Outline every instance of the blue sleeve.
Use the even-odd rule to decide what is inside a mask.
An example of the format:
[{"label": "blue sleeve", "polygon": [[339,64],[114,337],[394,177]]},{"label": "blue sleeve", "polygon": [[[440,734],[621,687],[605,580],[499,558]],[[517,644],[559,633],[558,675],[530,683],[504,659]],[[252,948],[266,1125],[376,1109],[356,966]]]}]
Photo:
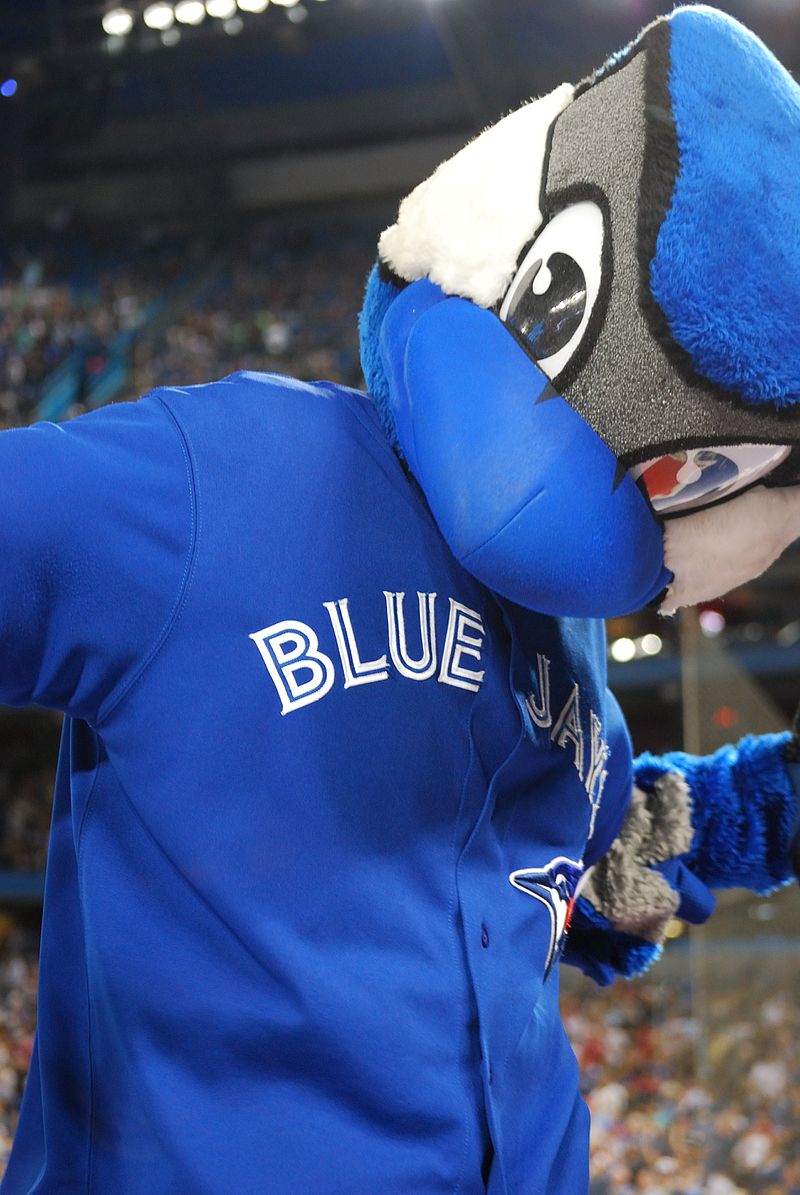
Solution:
[{"label": "blue sleeve", "polygon": [[783,755],[789,734],[747,736],[736,746],[726,746],[709,757],[696,757],[678,751],[660,757],[644,754],[635,761],[636,783],[648,790],[659,776],[674,770],[686,777],[692,800],[693,844],[684,861],[693,874],[712,888],[741,887],[765,894],[794,877],[791,847],[796,828],[798,803]]},{"label": "blue sleeve", "polygon": [[187,448],[169,410],[155,393],[135,403],[114,404],[61,425],[45,423],[0,433],[0,702],[13,705],[39,703],[94,722],[111,707],[143,668],[175,613],[191,554],[194,518],[193,489]]},{"label": "blue sleeve", "polygon": [[622,710],[611,690],[606,690],[606,722],[605,731],[609,749],[609,759],[614,759],[613,782],[606,785],[596,818],[593,835],[588,844],[584,856],[584,862],[587,869],[595,864],[606,852],[617,835],[625,819],[630,800],[633,782],[633,754],[630,734]]}]

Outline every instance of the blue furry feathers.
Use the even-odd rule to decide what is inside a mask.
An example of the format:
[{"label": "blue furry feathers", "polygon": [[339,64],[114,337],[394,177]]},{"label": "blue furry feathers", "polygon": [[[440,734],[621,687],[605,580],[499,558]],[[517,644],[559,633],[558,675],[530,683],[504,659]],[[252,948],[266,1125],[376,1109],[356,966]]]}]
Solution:
[{"label": "blue furry feathers", "polygon": [[800,87],[763,44],[738,23],[718,12],[700,7],[678,10],[668,22],[671,36],[669,85],[680,159],[672,200],[660,230],[650,272],[651,293],[665,315],[673,337],[690,356],[695,369],[711,381],[737,392],[748,403],[787,406],[800,400],[800,142]]},{"label": "blue furry feathers", "polygon": [[364,303],[359,318],[361,364],[369,392],[373,399],[385,430],[394,447],[398,447],[396,431],[389,404],[389,383],[380,355],[379,334],[386,313],[399,293],[399,288],[382,277],[380,267],[377,263],[371,271],[367,283]]}]

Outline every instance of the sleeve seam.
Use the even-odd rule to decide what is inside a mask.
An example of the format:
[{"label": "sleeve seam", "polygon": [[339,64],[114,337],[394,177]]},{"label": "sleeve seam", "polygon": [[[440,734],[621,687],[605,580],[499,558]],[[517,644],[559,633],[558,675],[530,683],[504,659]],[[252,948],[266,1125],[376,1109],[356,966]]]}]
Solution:
[{"label": "sleeve seam", "polygon": [[180,444],[187,478],[190,513],[190,529],[189,546],[176,597],[171,610],[154,643],[139,666],[117,691],[112,691],[98,710],[96,721],[98,727],[106,721],[144,675],[155,660],[169,639],[182,611],[195,566],[199,533],[199,507],[196,478],[196,471],[187,437],[177,417],[167,403],[159,395],[154,395],[165,411],[174,428]]}]

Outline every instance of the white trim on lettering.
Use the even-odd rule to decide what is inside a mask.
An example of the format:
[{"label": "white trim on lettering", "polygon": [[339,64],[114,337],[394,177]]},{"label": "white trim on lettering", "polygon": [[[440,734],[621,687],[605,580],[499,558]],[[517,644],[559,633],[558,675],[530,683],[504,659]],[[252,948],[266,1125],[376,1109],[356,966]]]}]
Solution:
[{"label": "white trim on lettering", "polygon": [[350,599],[344,598],[337,601],[324,602],[323,604],[329,615],[339,651],[345,678],[344,689],[387,680],[389,675],[387,658],[385,654],[373,661],[361,661],[348,607]]},{"label": "white trim on lettering", "polygon": [[389,649],[393,665],[402,676],[417,681],[429,680],[435,675],[438,664],[436,636],[435,605],[437,594],[418,592],[420,636],[423,655],[417,660],[411,659],[408,651],[404,610],[405,592],[383,592],[386,601]]},{"label": "white trim on lettering", "polygon": [[572,741],[575,748],[574,764],[579,775],[583,780],[584,741],[580,715],[580,687],[576,681],[567,699],[551,734],[551,739],[557,746],[565,748],[568,741]]},{"label": "white trim on lettering", "polygon": [[[335,679],[335,670],[332,659],[319,650],[319,639],[311,627],[299,621],[285,620],[248,635],[256,644],[281,700],[281,716],[320,700],[330,691]],[[304,669],[311,673],[311,679],[301,683],[295,679],[296,672]],[[294,648],[287,652],[283,651],[283,643],[294,643]]]},{"label": "white trim on lettering", "polygon": [[[450,597],[450,613],[438,682],[474,692],[478,692],[485,678],[485,670],[476,671],[463,666],[461,662],[463,656],[471,656],[480,662],[485,630],[481,614]],[[468,634],[470,630],[477,632],[477,636]]]}]

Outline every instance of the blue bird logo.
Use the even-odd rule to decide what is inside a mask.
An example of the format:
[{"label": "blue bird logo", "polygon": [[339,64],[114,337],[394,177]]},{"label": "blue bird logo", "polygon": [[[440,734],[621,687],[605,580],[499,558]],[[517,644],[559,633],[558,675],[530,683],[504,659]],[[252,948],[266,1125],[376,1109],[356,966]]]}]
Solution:
[{"label": "blue bird logo", "polygon": [[533,897],[548,909],[550,924],[550,940],[545,966],[545,980],[549,975],[553,966],[561,955],[568,930],[578,884],[583,873],[583,863],[559,855],[540,868],[527,868],[515,870],[508,877],[511,884],[521,891]]}]

